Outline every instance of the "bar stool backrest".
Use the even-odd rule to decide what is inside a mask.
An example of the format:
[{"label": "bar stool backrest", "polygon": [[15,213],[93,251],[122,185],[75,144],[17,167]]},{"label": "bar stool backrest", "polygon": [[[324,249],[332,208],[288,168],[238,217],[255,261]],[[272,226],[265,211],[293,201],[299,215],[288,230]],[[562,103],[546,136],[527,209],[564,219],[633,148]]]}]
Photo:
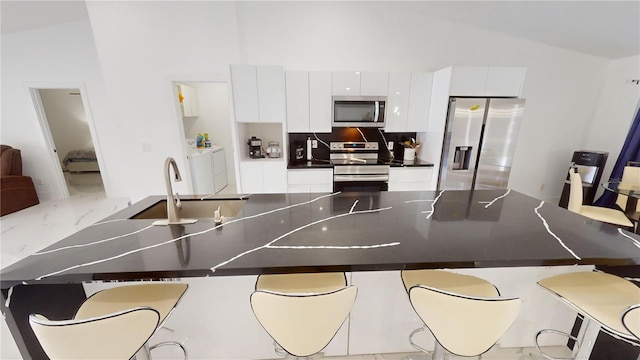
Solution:
[{"label": "bar stool backrest", "polygon": [[291,294],[279,293],[268,291],[255,291],[250,298],[252,309],[257,319],[270,336],[289,354],[300,357],[310,356],[321,351],[333,338],[347,317],[354,303],[357,293],[357,287],[349,286],[338,290],[324,293]]},{"label": "bar stool backrest", "polygon": [[504,334],[512,324],[519,313],[521,302],[520,298],[496,297],[474,297],[453,293],[422,285],[417,285],[410,288],[409,294],[412,305],[417,313],[443,348],[453,354],[463,356],[477,356],[489,350]]},{"label": "bar stool backrest", "polygon": [[260,275],[256,281],[255,290],[266,290],[274,292],[287,293],[310,293],[308,292],[321,293],[331,291],[343,288],[347,285],[346,275],[342,272],[329,272],[327,273],[300,273],[272,274]]},{"label": "bar stool backrest", "polygon": [[[621,183],[619,184],[619,188],[623,189],[627,185],[640,187],[640,163],[634,162],[629,162],[627,166],[624,167]],[[624,195],[619,194],[616,199],[616,203],[621,209],[625,210],[628,197]],[[638,202],[637,209],[640,209],[640,202]]]},{"label": "bar stool backrest", "polygon": [[640,304],[637,304],[630,307],[623,313],[622,317],[622,321],[625,328],[640,341]]},{"label": "bar stool backrest", "polygon": [[139,307],[88,319],[55,321],[49,320],[41,315],[35,314],[29,315],[29,322],[37,338],[48,357],[53,360],[60,359],[130,359],[149,339],[155,331],[159,323],[160,315],[156,310],[148,307]]},{"label": "bar stool backrest", "polygon": [[570,183],[570,189],[568,206],[568,210],[576,213],[580,213],[582,208],[583,202],[583,193],[582,182],[580,174],[572,168],[573,169],[569,169]]}]

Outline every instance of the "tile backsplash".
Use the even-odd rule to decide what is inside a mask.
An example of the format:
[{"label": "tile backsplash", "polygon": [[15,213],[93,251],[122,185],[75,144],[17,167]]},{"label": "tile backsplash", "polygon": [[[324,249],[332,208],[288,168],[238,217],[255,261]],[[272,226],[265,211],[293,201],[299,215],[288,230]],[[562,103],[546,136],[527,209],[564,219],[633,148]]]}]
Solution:
[{"label": "tile backsplash", "polygon": [[[318,148],[313,149],[314,158],[328,160],[329,158],[329,143],[333,141],[339,141],[343,142],[350,141],[366,141],[379,143],[379,158],[390,158],[385,144],[392,140],[394,143],[394,156],[397,158],[403,156],[404,149],[400,144],[405,141],[416,137],[416,132],[396,133],[385,133],[382,129],[374,128],[339,128],[333,127],[331,133],[289,133],[289,156],[288,158],[290,162],[295,162],[295,149],[299,146],[306,150],[306,141],[309,136],[313,140],[318,140]],[[306,162],[306,154],[304,160]]]}]

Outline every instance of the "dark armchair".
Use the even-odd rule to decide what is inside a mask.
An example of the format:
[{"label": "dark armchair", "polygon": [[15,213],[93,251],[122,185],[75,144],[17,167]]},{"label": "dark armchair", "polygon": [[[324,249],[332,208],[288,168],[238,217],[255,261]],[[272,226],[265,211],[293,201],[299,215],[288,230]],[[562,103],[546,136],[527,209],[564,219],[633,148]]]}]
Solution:
[{"label": "dark armchair", "polygon": [[22,163],[20,150],[6,145],[0,145],[0,217],[40,203],[32,180],[29,176],[22,176]]}]

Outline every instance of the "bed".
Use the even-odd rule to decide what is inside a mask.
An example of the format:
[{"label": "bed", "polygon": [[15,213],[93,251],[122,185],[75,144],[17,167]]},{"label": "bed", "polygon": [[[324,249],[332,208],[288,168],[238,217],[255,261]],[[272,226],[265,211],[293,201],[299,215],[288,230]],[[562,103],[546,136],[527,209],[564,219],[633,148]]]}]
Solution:
[{"label": "bed", "polygon": [[75,173],[84,172],[98,172],[99,168],[94,148],[88,148],[86,149],[82,149],[69,151],[64,158],[62,162],[64,170]]}]

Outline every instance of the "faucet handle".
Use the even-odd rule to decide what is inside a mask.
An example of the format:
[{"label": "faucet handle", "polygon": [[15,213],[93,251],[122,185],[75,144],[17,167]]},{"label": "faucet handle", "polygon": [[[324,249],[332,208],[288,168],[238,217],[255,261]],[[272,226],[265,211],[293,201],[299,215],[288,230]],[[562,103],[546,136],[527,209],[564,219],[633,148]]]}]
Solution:
[{"label": "faucet handle", "polygon": [[175,194],[176,207],[179,209],[181,209],[182,206],[181,203],[180,199],[179,194],[177,191]]}]

